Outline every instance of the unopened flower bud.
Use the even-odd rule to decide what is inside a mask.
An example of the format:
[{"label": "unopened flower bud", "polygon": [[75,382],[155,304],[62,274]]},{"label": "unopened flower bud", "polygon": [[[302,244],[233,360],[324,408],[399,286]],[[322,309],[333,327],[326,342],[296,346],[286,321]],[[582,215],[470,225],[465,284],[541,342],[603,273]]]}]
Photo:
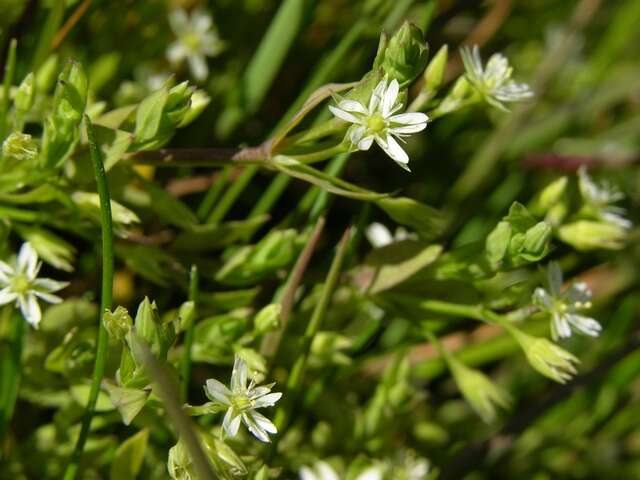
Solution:
[{"label": "unopened flower bud", "polygon": [[254,323],[256,331],[261,334],[276,330],[280,325],[280,318],[282,307],[280,303],[275,303],[266,306],[259,311],[254,319]]},{"label": "unopened flower bud", "polygon": [[430,93],[435,93],[440,87],[444,78],[444,75],[448,59],[448,47],[445,43],[438,51],[429,63],[423,75],[425,83],[424,84],[423,90]]},{"label": "unopened flower bud", "polygon": [[17,90],[14,99],[14,103],[16,110],[23,113],[28,112],[33,105],[34,99],[34,73],[29,73],[24,79]]},{"label": "unopened flower bud", "polygon": [[619,224],[590,220],[580,220],[561,226],[558,230],[558,234],[561,240],[571,245],[578,250],[583,251],[598,249],[603,249],[616,250],[623,247],[628,235],[628,230]]},{"label": "unopened flower bud", "polygon": [[424,69],[428,60],[428,48],[421,30],[417,27],[409,22],[405,22],[395,34],[391,38],[385,51],[381,66],[390,79],[396,79],[399,83],[401,88],[408,86]]}]

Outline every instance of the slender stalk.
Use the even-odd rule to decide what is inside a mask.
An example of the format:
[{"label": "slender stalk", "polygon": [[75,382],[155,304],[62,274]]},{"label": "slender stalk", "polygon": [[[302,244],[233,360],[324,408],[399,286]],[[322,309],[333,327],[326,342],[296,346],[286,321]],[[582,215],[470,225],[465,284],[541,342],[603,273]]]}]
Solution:
[{"label": "slender stalk", "polygon": [[[183,358],[181,368],[181,397],[184,403],[188,401],[188,393],[189,381],[191,374],[191,370],[192,360],[191,355],[195,329],[195,315],[185,332]],[[190,274],[189,301],[194,302],[194,308],[197,308],[197,300],[199,288],[199,275],[196,265],[192,265]]]},{"label": "slender stalk", "polygon": [[202,221],[204,221],[210,213],[214,205],[218,199],[232,171],[232,167],[228,166],[222,169],[203,199],[197,211],[197,217]]},{"label": "slender stalk", "polygon": [[101,382],[104,375],[107,354],[108,338],[102,319],[104,312],[110,309],[112,305],[114,255],[112,215],[109,190],[101,152],[96,142],[92,125],[87,115],[85,115],[85,122],[100,202],[100,212],[102,239],[102,275],[101,298],[99,317],[98,334],[95,362],[91,386],[80,433],[70,462],[66,470],[64,480],[71,480],[75,478],[87,439],[99,392]]},{"label": "slender stalk", "polygon": [[253,165],[244,169],[240,176],[236,179],[225,193],[207,219],[207,224],[216,225],[222,220],[234,203],[244,190],[258,170],[258,167]]},{"label": "slender stalk", "polygon": [[346,149],[342,142],[328,148],[311,153],[307,154],[295,155],[291,155],[292,158],[294,158],[300,162],[305,164],[314,163],[329,159],[334,156],[345,152]]},{"label": "slender stalk", "polygon": [[287,400],[276,413],[274,422],[279,432],[288,424],[291,408],[299,394],[306,371],[311,346],[324,318],[339,277],[352,229],[348,227],[339,243],[324,286],[320,299],[313,312],[303,337],[300,352],[293,366],[286,388],[287,392],[284,396]]},{"label": "slender stalk", "polygon": [[0,379],[0,386],[2,387],[0,393],[0,440],[2,440],[7,432],[9,423],[12,417],[17,397],[20,379],[20,363],[24,341],[25,329],[25,321],[17,315],[14,314],[12,307],[8,307],[4,312],[8,312],[8,320],[12,323],[10,342],[7,350],[3,349],[3,355],[0,365],[0,371],[2,375]]},{"label": "slender stalk", "polygon": [[131,341],[145,368],[157,387],[157,391],[170,420],[173,422],[180,439],[184,441],[198,478],[202,480],[212,480],[216,478],[212,471],[210,463],[202,448],[193,424],[184,412],[181,405],[176,387],[161,364],[153,355],[145,341],[132,331]]},{"label": "slender stalk", "polygon": [[17,41],[14,37],[10,43],[7,59],[5,63],[5,68],[3,80],[2,97],[0,100],[0,141],[4,140],[6,133],[10,92],[10,88],[13,82],[15,73]]}]

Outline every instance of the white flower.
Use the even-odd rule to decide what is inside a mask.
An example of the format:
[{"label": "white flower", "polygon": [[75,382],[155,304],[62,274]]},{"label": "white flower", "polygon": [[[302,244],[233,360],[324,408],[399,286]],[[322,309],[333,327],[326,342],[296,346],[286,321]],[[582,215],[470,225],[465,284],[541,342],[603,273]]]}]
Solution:
[{"label": "white flower", "polygon": [[[312,467],[304,466],[300,469],[299,474],[300,480],[341,480],[337,473],[329,463],[323,461],[319,461]],[[382,480],[382,468],[377,465],[373,465],[362,472],[353,480]]]},{"label": "white flower", "polygon": [[471,49],[467,47],[461,48],[461,55],[469,82],[478,90],[488,103],[502,110],[508,111],[502,102],[515,102],[529,98],[533,96],[533,92],[527,84],[514,82],[511,78],[512,70],[506,57],[499,53],[493,54],[489,59],[485,67],[483,66],[478,46],[474,45]]},{"label": "white flower", "polygon": [[574,283],[562,293],[561,289],[563,280],[561,270],[557,262],[550,262],[548,269],[548,277],[549,291],[539,287],[533,293],[533,303],[551,316],[551,331],[553,339],[571,337],[572,328],[586,335],[598,336],[602,329],[601,325],[594,319],[576,313],[591,306],[591,292],[585,282]]},{"label": "white flower", "polygon": [[580,192],[589,209],[593,211],[597,217],[606,222],[614,224],[624,228],[632,228],[632,223],[624,217],[625,209],[610,205],[624,198],[623,194],[607,184],[597,185],[588,175],[586,167],[583,164],[578,171]]},{"label": "white flower", "polygon": [[412,238],[412,235],[405,229],[399,226],[396,230],[394,235],[386,226],[378,222],[374,222],[367,227],[365,231],[365,236],[374,248],[379,248],[395,242]]},{"label": "white flower", "polygon": [[202,81],[208,77],[208,67],[205,58],[216,56],[223,48],[223,44],[214,28],[211,16],[199,9],[194,10],[189,17],[183,9],[176,9],[169,14],[169,23],[177,39],[169,46],[166,54],[169,61],[175,65],[180,63],[186,59],[190,69],[195,79]]},{"label": "white flower", "polygon": [[231,379],[230,389],[216,379],[210,379],[206,381],[205,392],[210,399],[220,402],[228,407],[223,422],[223,428],[228,436],[233,437],[237,434],[241,420],[255,437],[264,442],[270,442],[269,433],[276,434],[277,430],[274,424],[267,418],[256,411],[260,408],[273,406],[281,397],[282,393],[270,393],[274,384],[255,386],[252,379],[247,387],[248,368],[246,363],[240,356],[236,354]]},{"label": "white flower", "polygon": [[398,113],[404,106],[398,101],[399,83],[395,79],[389,82],[386,77],[378,83],[373,91],[367,107],[358,101],[347,99],[338,99],[337,106],[330,105],[329,109],[337,117],[352,124],[347,133],[347,137],[355,150],[369,150],[374,140],[387,154],[403,168],[409,171],[408,165],[409,159],[406,153],[396,140],[413,133],[420,132],[426,128],[428,120],[427,114],[416,112]]},{"label": "white flower", "polygon": [[41,267],[37,254],[29,242],[22,245],[16,260],[11,265],[0,260],[0,287],[0,305],[4,305],[15,301],[25,320],[35,328],[37,328],[42,317],[38,299],[51,303],[60,303],[63,299],[51,293],[58,291],[67,286],[69,282],[62,282],[44,278],[36,278]]}]

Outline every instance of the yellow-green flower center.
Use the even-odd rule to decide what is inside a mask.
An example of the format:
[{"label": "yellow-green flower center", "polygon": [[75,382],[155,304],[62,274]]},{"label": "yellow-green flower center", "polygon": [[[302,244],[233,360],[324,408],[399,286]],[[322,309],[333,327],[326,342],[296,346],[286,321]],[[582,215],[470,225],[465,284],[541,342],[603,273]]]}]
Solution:
[{"label": "yellow-green flower center", "polygon": [[194,51],[198,50],[201,44],[201,41],[200,36],[195,33],[188,33],[182,37],[182,42],[190,49]]},{"label": "yellow-green flower center", "polygon": [[232,407],[238,412],[242,412],[249,409],[253,407],[253,402],[245,395],[236,395],[231,400]]},{"label": "yellow-green flower center", "polygon": [[374,133],[381,133],[386,127],[386,122],[384,118],[378,113],[368,116],[366,122],[366,126],[368,130]]},{"label": "yellow-green flower center", "polygon": [[30,282],[28,278],[23,275],[18,275],[12,279],[11,283],[11,287],[14,292],[19,294],[23,294],[27,292],[30,288]]}]

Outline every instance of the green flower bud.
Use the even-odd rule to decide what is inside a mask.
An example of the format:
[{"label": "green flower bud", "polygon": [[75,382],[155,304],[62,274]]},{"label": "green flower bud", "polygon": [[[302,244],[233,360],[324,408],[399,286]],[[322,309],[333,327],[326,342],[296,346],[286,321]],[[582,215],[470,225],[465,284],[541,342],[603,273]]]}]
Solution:
[{"label": "green flower bud", "polygon": [[24,79],[16,91],[14,99],[14,103],[16,110],[22,113],[28,112],[33,105],[34,99],[34,73],[29,73]]},{"label": "green flower bud", "polygon": [[5,139],[2,145],[2,155],[6,158],[11,158],[20,161],[32,161],[38,156],[38,145],[31,135],[18,132],[13,132]]},{"label": "green flower bud", "polygon": [[21,236],[32,245],[42,260],[56,268],[69,272],[74,270],[73,262],[74,264],[76,250],[73,245],[47,230],[36,227],[26,226],[19,226],[18,230]]},{"label": "green flower bud", "polygon": [[188,329],[194,323],[196,313],[195,302],[191,301],[185,301],[180,307],[178,311],[178,332],[184,331]]},{"label": "green flower bud", "polygon": [[505,221],[500,221],[497,225],[487,237],[485,244],[485,254],[490,263],[495,266],[504,259],[510,244],[512,231],[511,225]]},{"label": "green flower bud", "polygon": [[471,90],[471,86],[465,76],[460,76],[456,81],[453,87],[447,95],[438,106],[433,113],[434,116],[441,116],[455,111],[460,108],[468,94]]},{"label": "green flower bud", "polygon": [[508,393],[495,385],[489,378],[480,371],[468,367],[450,355],[447,359],[448,363],[457,385],[465,398],[470,405],[485,422],[489,423],[496,419],[496,405],[505,408],[509,405],[511,400]]},{"label": "green flower bud", "polygon": [[564,383],[570,379],[577,373],[575,366],[579,361],[575,356],[551,342],[545,338],[531,336],[514,327],[510,326],[509,331],[520,345],[524,352],[531,366],[541,374],[551,379],[560,383]]},{"label": "green flower bud", "polygon": [[528,262],[533,262],[541,260],[548,253],[550,240],[552,235],[552,228],[548,223],[543,221],[537,224],[526,231],[522,247],[521,257]]},{"label": "green flower bud", "polygon": [[532,209],[540,216],[544,216],[549,210],[562,200],[568,183],[568,178],[564,176],[557,179],[544,188],[538,195],[536,199],[534,200]]},{"label": "green flower bud", "polygon": [[118,306],[113,312],[106,310],[102,318],[103,323],[110,337],[118,341],[123,341],[133,325],[133,321],[126,308]]},{"label": "green flower bud", "polygon": [[[100,199],[98,194],[89,192],[74,192],[71,196],[74,203],[87,214],[99,221],[100,207]],[[114,222],[123,225],[127,225],[140,222],[139,217],[132,211],[114,200],[111,200],[111,209],[112,217]]]},{"label": "green flower bud", "polygon": [[167,470],[172,480],[190,480],[198,478],[187,450],[180,439],[169,451],[167,463]]},{"label": "green flower bud", "polygon": [[175,337],[175,331],[172,324],[165,324],[161,321],[156,304],[146,297],[139,306],[135,319],[135,326],[137,334],[141,337],[148,343],[151,350],[161,360],[165,359],[168,350]]},{"label": "green flower bud", "polygon": [[558,235],[561,240],[566,243],[581,251],[587,251],[597,249],[605,249],[614,250],[621,249],[625,245],[628,234],[628,230],[619,224],[589,220],[580,220],[561,226],[558,230]]},{"label": "green flower bud", "polygon": [[401,88],[405,88],[419,75],[423,72],[428,60],[428,47],[425,41],[422,31],[417,27],[409,22],[405,22],[389,41],[385,50],[381,66],[390,79],[396,79],[399,83]]},{"label": "green flower bud", "polygon": [[191,96],[190,104],[188,110],[184,115],[178,126],[179,127],[183,127],[189,124],[199,116],[209,104],[211,100],[207,93],[202,90],[196,90]]},{"label": "green flower bud", "polygon": [[58,57],[56,54],[49,56],[36,73],[35,78],[35,84],[37,91],[44,93],[48,92],[54,84],[56,78],[56,74],[58,70]]},{"label": "green flower bud", "polygon": [[275,303],[266,306],[258,312],[254,320],[255,329],[259,334],[263,334],[278,329],[280,325],[280,317],[282,308],[281,304]]},{"label": "green flower bud", "polygon": [[430,93],[435,93],[440,87],[444,78],[444,76],[448,59],[448,47],[445,43],[438,51],[429,63],[423,75],[424,81],[424,85],[423,90]]}]

